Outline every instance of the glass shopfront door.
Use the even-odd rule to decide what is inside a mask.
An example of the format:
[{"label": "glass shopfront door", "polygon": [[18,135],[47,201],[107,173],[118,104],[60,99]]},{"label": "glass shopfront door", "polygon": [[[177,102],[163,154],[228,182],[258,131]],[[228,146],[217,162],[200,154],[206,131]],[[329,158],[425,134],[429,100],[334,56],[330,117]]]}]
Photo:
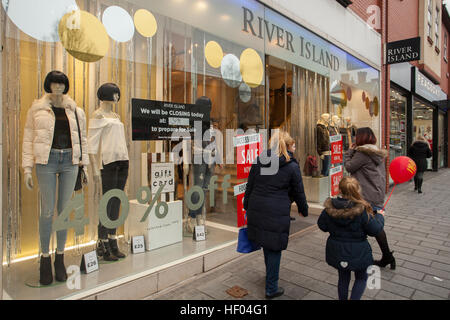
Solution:
[{"label": "glass shopfront door", "polygon": [[[413,106],[413,141],[417,140],[418,136],[423,136],[429,144],[432,151],[433,149],[433,109],[431,106],[420,100],[415,100]],[[427,159],[428,163],[428,169],[432,171],[433,156],[432,158]]]},{"label": "glass shopfront door", "polygon": [[391,116],[390,123],[390,160],[392,160],[399,156],[405,156],[407,152],[406,147],[406,125],[407,127],[406,118],[406,111],[407,101],[406,97],[402,95],[396,90],[391,90],[390,101]]}]

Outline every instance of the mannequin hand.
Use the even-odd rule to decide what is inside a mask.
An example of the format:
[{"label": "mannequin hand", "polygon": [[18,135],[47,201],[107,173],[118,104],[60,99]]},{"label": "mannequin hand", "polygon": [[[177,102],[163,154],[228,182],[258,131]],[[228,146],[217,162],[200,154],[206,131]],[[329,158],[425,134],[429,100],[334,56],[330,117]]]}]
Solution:
[{"label": "mannequin hand", "polygon": [[322,154],[321,156],[320,154],[320,159],[323,160],[324,160],[325,156]]},{"label": "mannequin hand", "polygon": [[186,176],[189,172],[189,165],[187,164],[183,164],[183,171]]},{"label": "mannequin hand", "polygon": [[86,168],[83,168],[84,174],[84,181],[82,181],[82,184],[87,185],[89,181],[88,173]]},{"label": "mannequin hand", "polygon": [[31,173],[25,173],[24,180],[25,184],[27,188],[27,189],[32,190],[34,186],[33,184],[33,180],[32,175]]}]

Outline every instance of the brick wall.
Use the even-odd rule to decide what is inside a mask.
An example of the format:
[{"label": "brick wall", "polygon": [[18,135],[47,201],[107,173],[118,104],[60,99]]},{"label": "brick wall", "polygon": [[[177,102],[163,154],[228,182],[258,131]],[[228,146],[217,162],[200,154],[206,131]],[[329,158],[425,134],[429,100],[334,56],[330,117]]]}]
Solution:
[{"label": "brick wall", "polygon": [[[369,20],[373,14],[374,13],[367,13],[367,8],[368,10],[369,6],[374,5],[378,6],[380,9],[379,13],[381,14],[381,1],[383,0],[354,0],[352,4],[348,7],[365,21]],[[381,33],[381,29],[375,29],[380,33]]]},{"label": "brick wall", "polygon": [[447,36],[447,57],[448,55],[448,50],[449,38],[449,34],[443,23],[443,25],[441,33],[441,50],[442,56],[441,63],[441,81],[440,86],[444,92],[448,95],[449,91],[449,78],[446,76],[449,71],[448,56],[447,58],[447,62],[445,61],[444,52],[444,39],[446,34]]}]

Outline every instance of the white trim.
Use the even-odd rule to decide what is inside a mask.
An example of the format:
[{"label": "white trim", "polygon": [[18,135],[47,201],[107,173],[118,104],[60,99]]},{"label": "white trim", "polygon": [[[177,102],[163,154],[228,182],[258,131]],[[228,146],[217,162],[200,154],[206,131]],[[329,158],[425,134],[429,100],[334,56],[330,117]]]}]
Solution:
[{"label": "white trim", "polygon": [[77,294],[71,295],[61,299],[62,300],[78,300],[107,290],[121,285],[138,279],[152,274],[155,274],[160,271],[197,258],[227,247],[237,244],[237,240],[234,240],[224,244],[193,255],[188,256],[174,261],[130,276],[122,278],[118,280],[112,281],[106,284],[98,286],[92,289],[87,290]]}]

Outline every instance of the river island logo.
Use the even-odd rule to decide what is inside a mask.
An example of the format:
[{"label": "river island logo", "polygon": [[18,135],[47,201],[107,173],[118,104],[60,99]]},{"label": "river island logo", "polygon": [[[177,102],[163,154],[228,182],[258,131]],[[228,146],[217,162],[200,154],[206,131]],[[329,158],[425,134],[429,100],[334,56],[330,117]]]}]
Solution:
[{"label": "river island logo", "polygon": [[270,43],[300,56],[317,64],[335,71],[339,71],[340,65],[339,58],[323,48],[319,47],[319,44],[312,41],[308,41],[303,35],[295,35],[287,30],[269,21],[262,17],[256,16],[254,14],[251,10],[243,6],[243,27],[242,31],[250,34],[261,39],[264,39],[264,32],[267,36],[267,39]]}]

